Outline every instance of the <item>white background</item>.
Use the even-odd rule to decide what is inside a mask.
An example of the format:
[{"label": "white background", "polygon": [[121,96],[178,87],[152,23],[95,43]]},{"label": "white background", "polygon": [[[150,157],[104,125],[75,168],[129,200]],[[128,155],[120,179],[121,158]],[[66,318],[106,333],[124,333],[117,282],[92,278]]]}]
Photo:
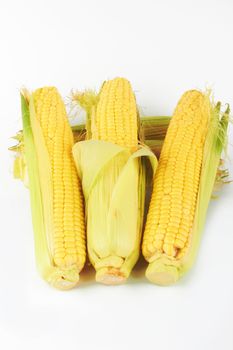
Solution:
[{"label": "white background", "polygon": [[[34,257],[32,228],[30,214],[29,195],[21,183],[12,179],[12,157],[6,149],[12,144],[9,139],[21,126],[20,115],[19,90],[22,84],[32,89],[45,85],[56,85],[65,97],[72,88],[82,89],[88,87],[98,89],[103,80],[117,76],[125,76],[131,81],[139,104],[146,115],[170,115],[182,93],[187,89],[212,87],[217,99],[233,104],[233,0],[191,1],[186,0],[132,1],[49,0],[29,1],[0,0],[0,140],[1,144],[0,175],[1,230],[0,237],[0,339],[1,349],[7,350],[20,349],[123,349],[155,348],[160,350],[233,349],[233,240],[232,225],[233,185],[225,186],[219,199],[211,202],[197,262],[191,272],[179,283],[172,287],[163,288],[149,284],[143,277],[143,264],[138,264],[128,284],[117,287],[107,287],[93,283],[93,272],[84,272],[80,287],[69,292],[61,292],[54,290],[41,280],[36,271]],[[233,156],[232,147],[229,147],[229,156]]]}]

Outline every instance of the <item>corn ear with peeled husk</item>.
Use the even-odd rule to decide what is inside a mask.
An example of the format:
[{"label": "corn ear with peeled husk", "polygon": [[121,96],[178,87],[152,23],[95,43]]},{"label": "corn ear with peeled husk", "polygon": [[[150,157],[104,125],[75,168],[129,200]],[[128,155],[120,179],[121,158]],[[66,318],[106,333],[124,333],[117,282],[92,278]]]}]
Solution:
[{"label": "corn ear with peeled husk", "polygon": [[52,87],[46,87],[35,91],[31,94],[24,90],[21,95],[24,149],[27,167],[30,194],[35,246],[36,261],[39,271],[43,278],[53,286],[60,289],[69,289],[75,286],[79,279],[79,274],[85,262],[85,234],[83,204],[82,192],[72,156],[73,136],[66,114],[65,108],[60,96],[56,89]]},{"label": "corn ear with peeled husk", "polygon": [[91,139],[79,142],[73,147],[73,153],[79,176],[82,180],[82,185],[86,206],[88,254],[91,262],[96,270],[96,281],[106,284],[118,284],[127,279],[134,265],[139,257],[144,208],[146,172],[146,160],[151,163],[151,168],[155,171],[157,161],[154,155],[147,147],[138,144],[138,125],[137,110],[134,96],[129,82],[122,78],[117,78],[103,84],[99,95],[98,102],[91,114],[90,133]]},{"label": "corn ear with peeled husk", "polygon": [[146,273],[147,278],[152,282],[157,284],[166,285],[174,283],[190,269],[194,262],[200,241],[202,231],[204,226],[208,205],[211,197],[222,152],[226,144],[229,113],[229,106],[222,114],[220,110],[221,103],[213,104],[210,100],[209,94],[204,94],[196,90],[192,90],[185,93],[180,100],[169,125],[163,146],[153,186],[152,195],[143,240],[143,255],[149,263]]}]

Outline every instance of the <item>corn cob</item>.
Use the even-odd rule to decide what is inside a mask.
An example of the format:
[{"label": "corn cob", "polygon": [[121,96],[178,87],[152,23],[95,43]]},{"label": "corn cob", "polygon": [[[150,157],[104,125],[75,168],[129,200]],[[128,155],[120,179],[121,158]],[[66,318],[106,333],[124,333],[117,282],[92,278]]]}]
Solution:
[{"label": "corn cob", "polygon": [[225,144],[226,132],[229,109],[221,116],[219,103],[214,107],[210,102],[209,96],[197,91],[193,90],[185,93],[179,102],[169,125],[163,146],[156,174],[154,178],[153,189],[142,245],[143,255],[149,263],[146,273],[147,278],[155,283],[164,285],[173,283],[188,270],[193,263],[200,237],[201,230],[203,226],[206,213],[220,159],[221,152]]},{"label": "corn cob", "polygon": [[31,96],[25,91],[21,94],[24,146],[29,178],[29,183],[32,211],[32,215],[35,237],[35,248],[37,265],[42,277],[55,287],[62,289],[68,289],[76,285],[79,279],[79,274],[85,262],[85,237],[83,203],[81,187],[77,174],[72,156],[73,136],[68,121],[64,105],[60,96],[56,89],[52,87],[46,87],[36,90]]},{"label": "corn cob", "polygon": [[82,179],[83,190],[86,204],[88,253],[90,260],[96,270],[96,281],[107,284],[117,284],[123,282],[129,275],[139,255],[141,232],[144,208],[145,188],[145,161],[142,157],[148,157],[154,170],[157,163],[153,153],[147,148],[138,145],[138,123],[136,102],[129,82],[121,77],[104,83],[99,94],[98,103],[92,111],[91,120],[90,140],[79,142],[72,148],[79,175]]}]

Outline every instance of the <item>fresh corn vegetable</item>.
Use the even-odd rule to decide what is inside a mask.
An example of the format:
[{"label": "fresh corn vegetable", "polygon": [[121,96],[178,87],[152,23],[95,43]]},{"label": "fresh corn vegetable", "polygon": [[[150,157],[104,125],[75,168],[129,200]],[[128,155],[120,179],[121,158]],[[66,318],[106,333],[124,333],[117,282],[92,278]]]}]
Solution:
[{"label": "fresh corn vegetable", "polygon": [[76,285],[79,279],[79,273],[85,264],[85,233],[83,200],[81,186],[75,167],[72,155],[73,137],[62,100],[55,87],[46,87],[37,90],[30,95],[25,90],[21,94],[23,126],[24,149],[28,173],[35,241],[35,249],[38,268],[43,278],[53,286],[62,289],[69,289]]},{"label": "fresh corn vegetable", "polygon": [[[149,264],[146,273],[148,279],[155,283],[164,285],[173,283],[179,279],[193,264],[212,191],[227,182],[228,172],[222,168],[221,154],[226,142],[229,108],[223,114],[220,110],[221,104],[212,105],[208,96],[196,91],[190,91],[184,94],[177,107],[169,127],[170,117],[142,117],[139,124],[135,100],[129,82],[121,78],[104,83],[99,96],[90,91],[74,95],[74,99],[87,111],[87,125],[72,126],[72,136],[63,103],[55,87],[39,89],[30,96],[26,90],[22,92],[23,131],[13,137],[19,143],[9,149],[17,153],[14,163],[14,177],[21,179],[30,190],[37,262],[41,274],[52,285],[61,289],[71,288],[78,282],[79,274],[85,262],[85,237],[80,176],[86,201],[86,215],[88,230],[88,250],[90,259],[96,270],[96,281],[108,284],[119,284],[127,278],[138,257],[145,197],[145,181],[150,192],[151,167],[153,176],[157,163],[151,152],[141,144],[147,145],[158,158],[162,154],[153,185],[153,192],[143,240],[143,253]],[[74,169],[74,163],[71,150],[75,142],[89,139],[74,146],[73,151],[79,176]]]},{"label": "fresh corn vegetable", "polygon": [[96,281],[106,284],[117,284],[123,282],[129,275],[139,255],[144,208],[145,190],[145,157],[149,159],[154,170],[158,162],[152,152],[146,147],[139,145],[138,136],[138,122],[136,102],[129,82],[121,77],[104,83],[100,92],[96,106],[92,107],[90,129],[88,133],[90,140],[78,142],[73,148],[73,153],[79,175],[82,180],[82,184],[86,205],[88,254],[91,262],[96,270]]},{"label": "fresh corn vegetable", "polygon": [[213,106],[208,95],[193,90],[185,93],[180,100],[169,125],[163,146],[156,174],[154,178],[153,189],[142,245],[143,255],[149,263],[146,273],[147,278],[152,282],[163,285],[171,284],[177,281],[193,264],[200,238],[219,163],[221,154],[226,142],[226,133],[228,121],[229,107],[222,115],[220,111],[220,103]]}]

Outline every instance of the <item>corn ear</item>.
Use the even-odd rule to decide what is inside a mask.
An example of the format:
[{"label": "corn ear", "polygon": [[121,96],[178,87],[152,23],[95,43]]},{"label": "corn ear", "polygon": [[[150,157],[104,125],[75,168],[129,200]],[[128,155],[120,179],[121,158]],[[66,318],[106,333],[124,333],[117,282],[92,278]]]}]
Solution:
[{"label": "corn ear", "polygon": [[[39,272],[45,280],[53,286],[60,289],[69,289],[75,286],[79,279],[79,273],[83,266],[85,261],[85,253],[84,220],[82,197],[79,187],[79,181],[74,167],[72,157],[71,149],[72,145],[72,134],[65,116],[64,108],[57,92],[55,88],[45,88],[37,90],[34,94],[30,95],[24,92],[21,95],[24,147],[28,173],[34,235],[36,260]],[[64,174],[63,181],[59,186],[60,173],[66,171],[63,167],[62,162],[63,158],[69,172],[68,178]],[[68,197],[72,190],[76,195],[75,203]],[[64,128],[65,132],[64,140],[60,139],[60,131]],[[72,219],[68,212],[71,204],[71,211],[77,219]],[[60,128],[57,134],[53,125],[54,121]],[[59,151],[64,141],[64,153]],[[57,210],[64,204],[60,215]],[[65,224],[68,219],[70,228]],[[42,118],[49,120],[48,124]],[[48,131],[50,137],[45,136]],[[59,102],[57,108],[55,101]],[[71,174],[73,180],[69,181]],[[55,152],[53,157],[52,150]],[[47,111],[52,114],[48,115]],[[78,208],[79,212],[75,212]]]},{"label": "corn ear", "polygon": [[138,138],[136,106],[129,82],[121,78],[106,82],[102,87],[97,105],[91,119],[91,130],[92,140],[82,141],[73,146],[73,153],[79,176],[82,180],[82,184],[86,206],[88,252],[90,260],[96,270],[96,281],[107,284],[118,284],[127,279],[139,256],[145,197],[145,158],[149,159],[154,172],[158,161],[153,154],[147,147],[138,145]]},{"label": "corn ear", "polygon": [[[214,185],[222,151],[226,145],[228,118],[229,120],[229,106],[224,113],[220,113],[220,102],[215,105],[211,102],[208,94],[204,95],[196,91],[190,91],[183,95],[179,103],[167,132],[162,151],[155,179],[152,197],[143,240],[143,253],[146,259],[149,263],[146,273],[147,278],[152,282],[157,284],[166,285],[174,283],[190,269],[194,262],[196,257],[206,216],[208,205],[210,200]],[[196,131],[199,135],[194,137],[194,143],[188,151],[196,154],[193,159],[201,159],[201,167],[200,171],[199,180],[191,183],[194,189],[198,185],[197,193],[194,198],[191,193],[191,188],[188,184],[188,193],[184,202],[185,192],[181,192],[179,196],[179,201],[175,193],[176,190],[170,189],[170,180],[168,180],[168,175],[171,169],[169,164],[172,164],[175,151],[174,147],[177,140],[170,141],[172,133],[171,128],[176,128],[176,140],[183,132],[181,128],[185,126],[185,135],[192,131],[196,118],[200,118],[200,123],[204,123],[203,126],[199,125]],[[155,215],[159,209],[160,198],[165,201],[167,195],[171,209],[174,205],[174,210],[178,213],[179,203],[183,203],[180,208],[184,216],[180,219],[178,214],[169,220],[169,216],[163,218],[159,213],[161,220]],[[159,178],[164,166],[169,166],[169,172],[165,170],[165,175],[162,181],[164,190],[160,197],[161,182]],[[183,156],[173,164],[180,172],[183,168],[182,163],[184,160]],[[204,138],[203,148],[200,144],[195,144],[199,136]],[[187,152],[185,138],[181,143],[184,154]],[[185,244],[183,230],[187,227],[187,236]],[[167,155],[167,150],[171,142],[170,159]],[[192,220],[191,229],[188,230],[189,220]],[[194,216],[193,221],[190,213],[194,210]],[[200,147],[202,147],[200,158],[199,157]],[[193,198],[194,207],[192,206],[191,198]],[[184,107],[188,110],[183,111]],[[190,205],[189,209],[186,205]]]}]

